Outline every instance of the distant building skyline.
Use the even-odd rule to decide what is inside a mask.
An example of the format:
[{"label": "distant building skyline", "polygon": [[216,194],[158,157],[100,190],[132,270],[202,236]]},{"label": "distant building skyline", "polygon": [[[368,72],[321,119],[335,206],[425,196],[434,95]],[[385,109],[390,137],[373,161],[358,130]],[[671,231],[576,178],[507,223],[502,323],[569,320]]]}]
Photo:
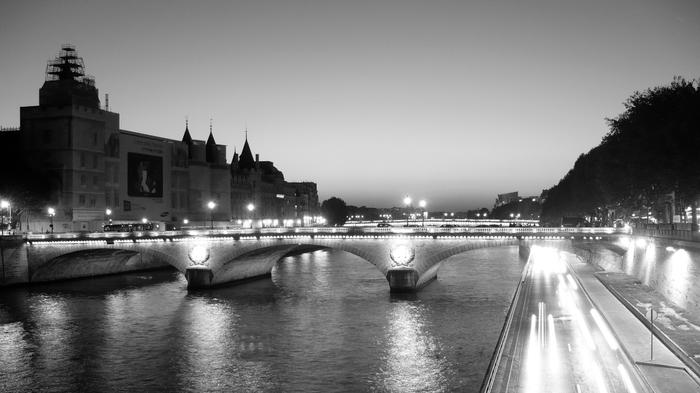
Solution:
[{"label": "distant building skyline", "polygon": [[0,86],[0,126],[19,126],[18,107],[35,104],[36,82],[44,74],[46,61],[64,43],[76,44],[96,79],[103,105],[106,92],[110,96],[110,110],[126,114],[120,127],[179,140],[186,117],[193,137],[205,140],[211,117],[219,143],[241,150],[247,124],[249,141],[276,161],[290,178],[318,182],[320,200],[338,195],[351,205],[400,206],[404,194],[426,199],[431,209],[452,211],[491,206],[495,194],[517,189],[524,195],[536,195],[560,181],[580,154],[597,145],[608,130],[605,119],[623,112],[623,102],[635,91],[669,83],[675,75],[696,79],[700,65],[700,2],[687,0],[652,2],[629,0],[566,2],[550,0],[452,2],[430,2],[389,0],[373,2],[246,1],[190,3],[185,1],[113,2],[5,2],[0,8]]}]

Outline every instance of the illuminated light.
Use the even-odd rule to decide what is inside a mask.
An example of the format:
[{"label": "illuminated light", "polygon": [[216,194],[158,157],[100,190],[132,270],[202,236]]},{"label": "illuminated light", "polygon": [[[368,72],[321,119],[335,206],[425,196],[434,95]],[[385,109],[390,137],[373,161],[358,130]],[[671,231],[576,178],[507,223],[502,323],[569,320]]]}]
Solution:
[{"label": "illuminated light", "polygon": [[637,246],[638,247],[642,248],[646,247],[647,243],[648,242],[645,239],[641,238],[638,239],[637,239],[635,243]]},{"label": "illuminated light", "polygon": [[572,313],[575,319],[578,323],[579,330],[580,330],[588,347],[593,352],[596,348],[595,344],[588,326],[581,312],[576,308]]},{"label": "illuminated light", "polygon": [[[556,355],[556,335],[554,325],[554,319],[552,314],[549,314],[547,318],[548,325],[549,341],[548,345],[549,347],[550,356],[553,357]],[[556,366],[557,362],[552,362],[553,365]]]},{"label": "illuminated light", "polygon": [[694,283],[692,271],[693,269],[693,262],[688,252],[682,249],[678,249],[669,257],[668,262],[664,264],[665,276],[669,278],[670,282],[674,283],[674,290],[669,293],[669,300],[684,308],[688,307],[689,295],[688,297],[689,287]]},{"label": "illuminated light", "polygon": [[540,392],[540,387],[541,362],[540,353],[540,347],[538,341],[537,326],[538,328],[538,319],[536,315],[532,313],[530,320],[530,329],[527,347],[527,360],[525,363],[525,392],[531,393]]},{"label": "illuminated light", "polygon": [[624,384],[626,388],[629,393],[636,393],[636,390],[629,375],[627,371],[623,366],[622,364],[618,364],[617,368],[619,372]]},{"label": "illuminated light", "polygon": [[619,348],[618,344],[612,333],[609,329],[607,325],[603,320],[601,316],[596,309],[591,308],[590,312],[594,320],[598,326],[605,339],[609,346],[613,351]]},{"label": "illuminated light", "polygon": [[148,219],[144,217],[144,218],[141,219],[142,223],[144,223],[144,224],[148,222]]},{"label": "illuminated light", "polygon": [[572,274],[567,274],[567,280],[569,281],[570,285],[573,290],[577,290],[578,288],[578,284],[577,286],[576,282],[571,275]]},{"label": "illuminated light", "polygon": [[390,253],[390,257],[397,265],[404,266],[408,266],[410,262],[414,259],[415,255],[415,251],[410,247],[406,245],[399,245],[391,249]]},{"label": "illuminated light", "polygon": [[666,246],[666,251],[670,252],[674,252],[676,251],[674,247],[668,246],[667,248]]}]

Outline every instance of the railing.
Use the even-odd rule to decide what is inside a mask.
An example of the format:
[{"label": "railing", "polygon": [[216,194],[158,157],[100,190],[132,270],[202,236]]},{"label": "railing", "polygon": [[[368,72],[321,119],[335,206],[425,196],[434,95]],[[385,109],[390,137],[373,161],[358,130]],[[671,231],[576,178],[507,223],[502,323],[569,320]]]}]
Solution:
[{"label": "railing", "polygon": [[42,240],[55,240],[59,241],[83,239],[88,240],[93,239],[156,238],[222,236],[317,235],[339,235],[350,236],[370,234],[375,235],[379,234],[386,235],[390,234],[407,235],[494,235],[551,235],[574,234],[593,235],[628,234],[629,230],[622,228],[555,228],[533,227],[467,227],[449,228],[427,227],[299,227],[295,228],[216,229],[199,229],[172,231],[101,232],[81,233],[27,234],[24,238],[29,241]]},{"label": "railing", "polygon": [[689,224],[660,224],[658,225],[647,225],[641,228],[636,228],[632,231],[634,235],[664,238],[677,240],[692,241],[700,241],[700,232],[692,231]]}]

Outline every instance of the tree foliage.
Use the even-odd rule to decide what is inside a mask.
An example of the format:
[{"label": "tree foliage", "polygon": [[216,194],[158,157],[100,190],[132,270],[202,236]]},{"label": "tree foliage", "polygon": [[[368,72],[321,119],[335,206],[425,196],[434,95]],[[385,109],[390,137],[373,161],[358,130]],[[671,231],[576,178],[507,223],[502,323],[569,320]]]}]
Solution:
[{"label": "tree foliage", "polygon": [[21,151],[17,147],[19,143],[19,132],[4,132],[0,137],[0,198],[9,201],[12,211],[12,226],[16,227],[17,221],[28,211],[42,211],[53,201],[52,189],[60,189],[60,183],[59,176],[52,170],[45,168],[33,168],[25,164]]},{"label": "tree foliage", "polygon": [[341,226],[346,222],[348,213],[348,208],[344,200],[336,197],[332,197],[322,202],[321,207],[322,212],[329,225],[337,226]]},{"label": "tree foliage", "polygon": [[556,224],[563,216],[609,216],[612,211],[617,218],[629,217],[633,211],[660,210],[659,202],[664,196],[673,192],[676,198],[692,204],[700,194],[700,158],[700,87],[697,81],[688,81],[677,76],[669,86],[662,86],[635,93],[624,103],[625,111],[616,118],[607,119],[610,130],[599,145],[577,159],[573,167],[556,186],[549,190],[548,197],[543,206],[542,219],[545,224]]}]

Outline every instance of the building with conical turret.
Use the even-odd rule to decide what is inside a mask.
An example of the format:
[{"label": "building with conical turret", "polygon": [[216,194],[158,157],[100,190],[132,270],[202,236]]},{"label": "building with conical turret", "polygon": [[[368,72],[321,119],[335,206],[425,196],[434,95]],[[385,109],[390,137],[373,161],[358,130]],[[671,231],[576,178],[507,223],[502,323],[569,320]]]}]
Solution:
[{"label": "building with conical turret", "polygon": [[[39,106],[20,107],[20,127],[16,130],[3,130],[0,134],[0,155],[12,158],[13,169],[18,173],[40,174],[44,183],[50,190],[45,206],[39,207],[26,201],[22,215],[13,219],[17,231],[45,232],[50,230],[49,222],[53,221],[55,231],[100,230],[105,224],[150,221],[160,224],[160,229],[184,226],[238,226],[242,220],[253,217],[278,223],[318,215],[318,200],[315,183],[288,183],[272,162],[255,159],[246,139],[240,156],[235,152],[231,165],[227,163],[226,146],[216,143],[211,119],[206,141],[193,138],[187,120],[181,141],[120,129],[120,116],[100,104],[94,78],[86,75],[84,62],[72,45],[64,45],[56,57],[48,62],[45,81],[39,92]],[[15,196],[14,206],[23,206],[22,196]],[[244,208],[251,203],[255,205],[253,216]],[[50,219],[47,213],[49,206],[56,214]],[[210,201],[215,203],[214,210],[207,207]],[[5,189],[11,190],[12,185],[2,184]]]},{"label": "building with conical turret", "polygon": [[[257,153],[254,159],[248,140],[247,135],[241,154],[234,154],[230,167],[231,175],[231,210],[233,216],[243,220],[258,220],[273,217],[278,217],[289,220],[293,219],[296,224],[309,224],[318,213],[320,209],[316,184],[311,182],[286,182],[283,173],[275,167],[272,161],[260,161]],[[248,208],[251,203],[254,208],[251,212]]]}]

